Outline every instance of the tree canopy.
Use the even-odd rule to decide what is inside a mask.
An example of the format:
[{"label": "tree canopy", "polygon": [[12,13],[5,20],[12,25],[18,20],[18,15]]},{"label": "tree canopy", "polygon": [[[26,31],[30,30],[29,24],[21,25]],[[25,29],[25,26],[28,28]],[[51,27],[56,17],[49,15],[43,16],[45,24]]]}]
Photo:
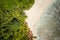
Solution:
[{"label": "tree canopy", "polygon": [[24,14],[24,10],[28,10],[31,6],[32,8],[33,3],[34,5],[34,0],[0,0],[0,40],[28,40],[27,37],[28,26],[27,25],[25,22],[25,20],[27,17],[25,13]]}]

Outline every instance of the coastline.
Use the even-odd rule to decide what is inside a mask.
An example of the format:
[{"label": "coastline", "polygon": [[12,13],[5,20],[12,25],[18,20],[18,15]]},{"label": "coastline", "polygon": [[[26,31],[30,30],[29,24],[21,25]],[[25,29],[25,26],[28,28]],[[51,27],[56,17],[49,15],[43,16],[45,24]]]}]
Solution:
[{"label": "coastline", "polygon": [[[49,3],[50,4],[54,1],[52,0],[47,1],[49,0],[35,0],[35,2],[33,6],[31,6],[33,7],[28,10],[25,10],[25,12],[28,17],[26,20],[28,24],[28,26],[32,32],[33,34],[33,36],[37,36],[37,25],[35,25],[39,23],[37,23],[40,18],[43,14],[42,14],[47,7],[48,5],[49,7]],[[38,39],[33,39],[36,40]]]}]

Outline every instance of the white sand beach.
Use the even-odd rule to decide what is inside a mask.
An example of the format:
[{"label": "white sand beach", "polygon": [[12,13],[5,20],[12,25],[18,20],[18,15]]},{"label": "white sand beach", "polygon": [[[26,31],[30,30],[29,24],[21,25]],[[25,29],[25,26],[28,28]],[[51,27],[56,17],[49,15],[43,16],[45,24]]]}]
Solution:
[{"label": "white sand beach", "polygon": [[42,13],[47,7],[47,6],[53,2],[53,0],[35,0],[35,2],[33,6],[32,5],[32,9],[31,7],[30,9],[25,11],[25,13],[26,13],[28,17],[26,21],[28,22],[28,25],[29,27],[32,31],[34,36],[38,35],[36,34],[36,30],[37,26],[34,26],[39,19],[41,15],[42,17]]}]

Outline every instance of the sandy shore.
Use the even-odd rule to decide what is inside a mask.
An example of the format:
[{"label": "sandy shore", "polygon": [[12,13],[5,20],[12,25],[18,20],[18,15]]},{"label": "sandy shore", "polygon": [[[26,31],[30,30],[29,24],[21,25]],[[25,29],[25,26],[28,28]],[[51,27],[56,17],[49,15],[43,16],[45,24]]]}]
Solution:
[{"label": "sandy shore", "polygon": [[[35,0],[35,2],[33,6],[32,5],[32,9],[31,7],[30,9],[25,11],[25,13],[26,13],[28,17],[26,21],[28,22],[28,25],[29,27],[32,31],[34,36],[38,35],[36,34],[36,30],[37,26],[34,26],[39,19],[41,15],[42,16],[43,11],[44,11],[51,2],[54,2],[51,0]],[[35,39],[34,38],[34,40],[35,40]]]}]

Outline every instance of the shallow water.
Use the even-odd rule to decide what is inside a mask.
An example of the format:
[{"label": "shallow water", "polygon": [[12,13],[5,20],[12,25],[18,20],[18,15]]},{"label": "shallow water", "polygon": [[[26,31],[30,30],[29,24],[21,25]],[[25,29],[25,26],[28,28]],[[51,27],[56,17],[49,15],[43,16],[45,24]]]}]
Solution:
[{"label": "shallow water", "polygon": [[58,2],[54,3],[45,10],[45,12],[43,12],[43,14],[38,21],[37,26],[36,24],[37,28],[37,36],[38,34],[37,38],[39,38],[36,40],[60,40],[60,1],[58,0],[56,1]]}]

